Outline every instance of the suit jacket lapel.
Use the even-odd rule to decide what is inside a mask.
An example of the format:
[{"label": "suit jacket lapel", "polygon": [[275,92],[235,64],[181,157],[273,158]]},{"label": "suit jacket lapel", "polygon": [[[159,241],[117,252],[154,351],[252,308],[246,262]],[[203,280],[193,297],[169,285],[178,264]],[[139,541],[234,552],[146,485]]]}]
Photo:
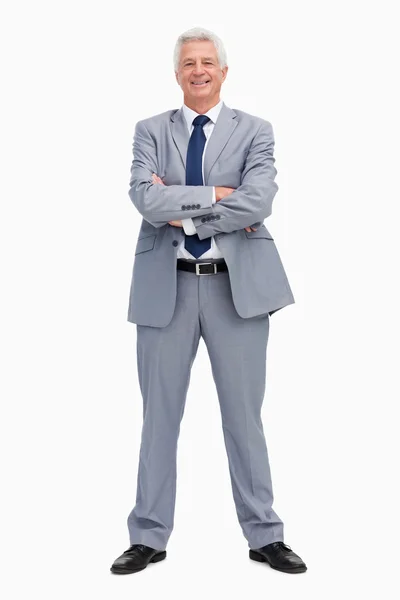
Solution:
[{"label": "suit jacket lapel", "polygon": [[189,133],[183,112],[182,107],[170,116],[171,122],[171,133],[178,150],[180,154],[183,165],[186,171],[186,159],[187,149],[190,137]]},{"label": "suit jacket lapel", "polygon": [[[223,103],[216,123],[214,127],[206,148],[204,159],[204,185],[207,185],[210,171],[232,134],[238,123],[235,111],[227,106]],[[186,158],[188,143],[190,138],[182,108],[181,108],[171,115],[171,133],[180,154],[184,168],[186,169]]]}]

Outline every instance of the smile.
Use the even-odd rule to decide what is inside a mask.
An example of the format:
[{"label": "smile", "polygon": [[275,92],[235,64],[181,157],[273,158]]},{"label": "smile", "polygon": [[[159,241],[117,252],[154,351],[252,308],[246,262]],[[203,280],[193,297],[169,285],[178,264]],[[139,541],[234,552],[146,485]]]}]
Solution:
[{"label": "smile", "polygon": [[207,85],[205,84],[209,83],[210,80],[208,80],[204,82],[190,82],[194,85],[198,86]]}]

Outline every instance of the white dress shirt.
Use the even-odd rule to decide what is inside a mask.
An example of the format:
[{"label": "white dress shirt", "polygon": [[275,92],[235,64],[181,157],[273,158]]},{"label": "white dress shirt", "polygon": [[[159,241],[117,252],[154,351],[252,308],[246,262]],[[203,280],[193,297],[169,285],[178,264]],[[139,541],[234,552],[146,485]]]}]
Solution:
[{"label": "white dress shirt", "polygon": [[[203,183],[204,181],[204,159],[205,153],[209,139],[213,130],[222,106],[223,101],[221,99],[220,102],[204,114],[211,119],[202,127],[206,138],[202,159],[202,165]],[[190,137],[194,128],[193,121],[199,114],[185,105],[184,103],[182,107]],[[199,258],[223,258],[223,255],[217,245],[213,236],[210,238],[211,242],[211,248],[202,254]],[[191,259],[197,260],[185,247],[185,239],[184,237],[178,249],[177,258]],[[182,219],[182,225],[186,235],[192,235],[196,233],[196,229],[191,218]],[[215,192],[215,187],[213,187],[213,192],[212,203],[216,203]]]}]

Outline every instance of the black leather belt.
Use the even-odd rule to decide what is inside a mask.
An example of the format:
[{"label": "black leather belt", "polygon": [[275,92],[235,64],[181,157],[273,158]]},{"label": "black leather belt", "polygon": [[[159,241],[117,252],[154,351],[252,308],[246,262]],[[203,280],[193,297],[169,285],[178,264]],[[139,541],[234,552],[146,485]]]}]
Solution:
[{"label": "black leather belt", "polygon": [[206,262],[192,263],[188,261],[181,259],[177,259],[177,269],[192,272],[198,275],[205,275],[216,274],[219,272],[227,271],[228,269],[227,265],[225,261],[219,262]]}]

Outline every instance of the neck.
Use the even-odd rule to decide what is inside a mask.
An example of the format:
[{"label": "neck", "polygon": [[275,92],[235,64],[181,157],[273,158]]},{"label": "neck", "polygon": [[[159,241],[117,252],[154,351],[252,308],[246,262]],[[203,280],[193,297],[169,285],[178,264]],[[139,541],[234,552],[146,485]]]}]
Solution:
[{"label": "neck", "polygon": [[204,114],[206,113],[220,102],[219,95],[215,100],[207,99],[190,99],[185,96],[184,99],[184,104],[189,108],[193,110],[199,114]]}]

